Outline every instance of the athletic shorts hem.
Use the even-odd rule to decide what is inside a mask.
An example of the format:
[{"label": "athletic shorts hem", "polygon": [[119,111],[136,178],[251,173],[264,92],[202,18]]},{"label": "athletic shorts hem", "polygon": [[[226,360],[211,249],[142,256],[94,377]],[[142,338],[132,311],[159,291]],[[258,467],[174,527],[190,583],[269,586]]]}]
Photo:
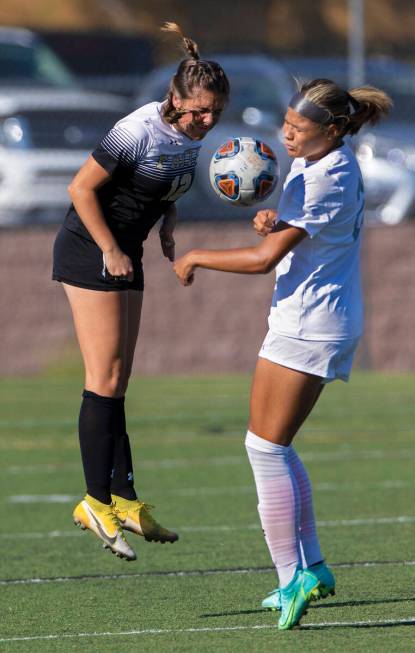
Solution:
[{"label": "athletic shorts hem", "polygon": [[277,364],[285,368],[312,375],[320,378],[322,384],[330,383],[335,380],[340,380],[348,383],[350,375],[343,375],[331,376],[331,377],[322,375],[321,371],[311,370],[306,368],[306,366],[301,366],[297,364],[294,364],[290,361],[285,361],[279,357],[272,357],[268,354],[263,354],[259,353],[258,356],[260,358],[264,358],[272,363]]},{"label": "athletic shorts hem", "polygon": [[345,382],[349,380],[354,354],[360,338],[352,338],[347,340],[331,341],[312,341],[283,336],[269,331],[265,338],[258,356],[287,368],[319,377],[324,384],[338,379]]},{"label": "athletic shorts hem", "polygon": [[115,286],[111,287],[105,287],[101,285],[95,285],[88,283],[84,283],[76,281],[71,280],[57,275],[53,275],[52,280],[64,283],[68,285],[90,290],[108,292],[123,292],[129,290],[143,291],[145,287],[132,287],[131,285],[127,286],[119,287]]}]

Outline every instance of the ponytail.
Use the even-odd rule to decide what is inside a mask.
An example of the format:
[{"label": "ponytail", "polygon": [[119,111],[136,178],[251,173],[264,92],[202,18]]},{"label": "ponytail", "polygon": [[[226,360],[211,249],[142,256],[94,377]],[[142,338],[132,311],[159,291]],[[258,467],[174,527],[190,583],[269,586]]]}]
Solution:
[{"label": "ponytail", "polygon": [[180,47],[184,52],[188,54],[189,58],[196,60],[200,60],[199,49],[197,43],[193,40],[183,34],[182,30],[178,24],[171,22],[165,22],[163,26],[161,27],[161,31],[177,33],[180,37],[181,41]]},{"label": "ponytail", "polygon": [[173,95],[182,99],[191,97],[195,89],[207,90],[222,98],[227,102],[230,90],[229,82],[223,69],[217,62],[200,59],[199,49],[197,43],[185,35],[179,25],[167,21],[160,30],[175,33],[180,36],[180,46],[187,56],[180,64],[175,74],[171,80],[163,111],[163,116],[166,121],[173,124],[179,119],[182,113],[174,107],[172,99]]},{"label": "ponytail", "polygon": [[387,115],[393,104],[392,100],[383,90],[370,86],[364,86],[353,89],[349,92],[343,89],[330,79],[316,79],[300,85],[299,92],[295,97],[298,104],[297,96],[306,100],[320,110],[320,113],[316,112],[317,117],[321,115],[321,119],[314,120],[325,126],[332,124],[338,125],[341,137],[347,134],[356,134],[365,123],[376,124],[383,116]]},{"label": "ponytail", "polygon": [[362,126],[366,123],[373,125],[377,123],[382,117],[388,114],[393,104],[392,100],[384,91],[372,86],[362,86],[349,91],[352,106],[355,110],[350,114],[346,133],[354,134],[358,132]]}]

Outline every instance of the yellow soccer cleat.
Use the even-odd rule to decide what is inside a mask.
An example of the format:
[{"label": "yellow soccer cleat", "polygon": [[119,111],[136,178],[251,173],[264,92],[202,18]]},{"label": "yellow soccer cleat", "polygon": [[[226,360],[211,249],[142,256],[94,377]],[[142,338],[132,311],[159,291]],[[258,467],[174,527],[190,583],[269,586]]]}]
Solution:
[{"label": "yellow soccer cleat", "polygon": [[115,513],[122,528],[130,531],[144,537],[148,541],[160,542],[163,543],[168,542],[172,543],[178,540],[179,535],[161,526],[150,514],[150,510],[155,507],[138,500],[128,500],[112,494],[112,498]]},{"label": "yellow soccer cleat", "polygon": [[102,540],[104,544],[104,548],[109,548],[116,555],[129,561],[136,559],[136,554],[126,541],[121,527],[112,505],[104,504],[90,496],[86,495],[84,499],[77,505],[73,513],[73,519],[75,524],[81,527],[82,530],[89,529]]}]

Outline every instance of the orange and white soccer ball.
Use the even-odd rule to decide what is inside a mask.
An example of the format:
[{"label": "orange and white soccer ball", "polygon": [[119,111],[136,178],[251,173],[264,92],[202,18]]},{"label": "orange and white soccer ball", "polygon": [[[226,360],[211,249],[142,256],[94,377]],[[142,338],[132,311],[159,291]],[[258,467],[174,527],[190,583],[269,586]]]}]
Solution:
[{"label": "orange and white soccer ball", "polygon": [[276,187],[279,176],[279,166],[273,150],[263,141],[249,137],[236,137],[228,140],[216,150],[211,160],[209,171],[211,185],[218,196],[236,206],[251,206],[262,201],[270,195]]}]

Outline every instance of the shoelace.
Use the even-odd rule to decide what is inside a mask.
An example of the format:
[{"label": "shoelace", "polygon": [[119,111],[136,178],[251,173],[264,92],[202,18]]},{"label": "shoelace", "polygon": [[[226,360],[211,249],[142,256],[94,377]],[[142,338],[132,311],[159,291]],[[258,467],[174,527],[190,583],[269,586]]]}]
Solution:
[{"label": "shoelace", "polygon": [[[137,506],[134,506],[133,510],[138,512],[142,511],[146,513],[145,515],[150,524],[152,528],[160,528],[159,524],[153,517],[149,512],[156,507],[151,504],[137,500]],[[125,520],[128,514],[129,510],[122,509],[118,507],[114,503],[114,507],[113,509],[117,516],[119,515],[121,520]]]},{"label": "shoelace", "polygon": [[115,505],[116,504],[111,504],[111,505],[108,510],[105,510],[103,514],[111,521],[116,528],[118,532],[123,538],[124,540],[123,532],[116,513],[117,511]]},{"label": "shoelace", "polygon": [[[147,513],[147,517],[153,521],[154,521],[153,517],[150,514],[151,509],[155,508],[154,505],[143,502],[137,500],[137,505],[131,510],[139,512],[139,511],[143,510]],[[120,515],[120,518],[124,520],[127,516],[130,510],[121,508],[116,506],[116,504],[113,504],[113,510],[116,516]]]},{"label": "shoelace", "polygon": [[149,514],[150,511],[156,507],[154,505],[143,502],[138,501],[139,507],[141,509],[143,509],[147,511]]}]

